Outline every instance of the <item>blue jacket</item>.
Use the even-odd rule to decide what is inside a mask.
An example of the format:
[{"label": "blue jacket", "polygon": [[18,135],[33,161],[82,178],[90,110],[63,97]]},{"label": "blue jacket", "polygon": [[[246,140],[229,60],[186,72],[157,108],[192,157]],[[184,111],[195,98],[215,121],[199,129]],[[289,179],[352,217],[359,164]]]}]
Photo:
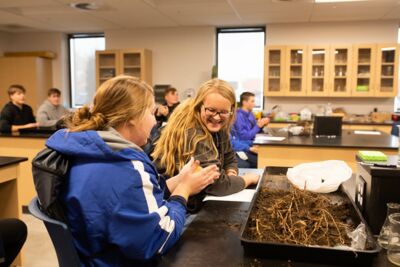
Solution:
[{"label": "blue jacket", "polygon": [[234,131],[231,131],[231,142],[233,150],[236,152],[240,151],[249,152],[250,147],[253,145],[253,141],[249,140],[241,140],[235,135]]},{"label": "blue jacket", "polygon": [[66,214],[71,231],[74,238],[74,243],[85,262],[85,266],[141,266],[145,260],[153,259],[157,255],[165,253],[178,239],[183,228],[186,212],[184,198],[174,197],[164,201],[164,192],[165,182],[158,174],[150,159],[140,148],[121,137],[114,129],[106,131],[89,131],[68,133],[64,130],[58,131],[47,140],[47,146],[69,157],[71,162],[71,167],[69,172],[65,191],[61,196],[62,203],[65,207]]},{"label": "blue jacket", "polygon": [[247,112],[242,109],[238,109],[237,112],[236,116],[236,120],[233,126],[233,130],[234,130],[236,134],[235,135],[241,140],[254,140],[256,134],[260,132],[260,127],[258,127],[257,122],[252,112]]}]

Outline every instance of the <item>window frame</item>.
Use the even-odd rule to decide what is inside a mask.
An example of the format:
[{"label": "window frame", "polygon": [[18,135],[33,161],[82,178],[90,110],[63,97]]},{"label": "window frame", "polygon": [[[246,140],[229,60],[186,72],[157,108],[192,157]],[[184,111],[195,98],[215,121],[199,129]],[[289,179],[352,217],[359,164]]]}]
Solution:
[{"label": "window frame", "polygon": [[73,99],[72,77],[71,66],[72,68],[71,48],[71,39],[76,39],[93,38],[97,38],[101,37],[105,39],[105,34],[102,32],[98,32],[96,33],[73,33],[67,34],[67,40],[68,60],[68,67],[69,87],[69,103],[71,108],[76,108],[79,106],[74,106]]},{"label": "window frame", "polygon": [[[218,57],[219,39],[218,37],[220,33],[244,33],[263,32],[264,34],[264,42],[263,44],[265,49],[266,43],[266,26],[246,26],[244,27],[217,27],[215,32],[216,40],[216,45],[215,49],[216,49],[215,53],[216,57],[215,60],[215,64],[218,74],[218,67],[219,69],[218,62]],[[260,89],[262,89],[262,93],[261,106],[260,110],[264,110],[264,95],[263,88]],[[262,79],[264,85],[264,76]],[[259,108],[255,108],[256,111]]]}]

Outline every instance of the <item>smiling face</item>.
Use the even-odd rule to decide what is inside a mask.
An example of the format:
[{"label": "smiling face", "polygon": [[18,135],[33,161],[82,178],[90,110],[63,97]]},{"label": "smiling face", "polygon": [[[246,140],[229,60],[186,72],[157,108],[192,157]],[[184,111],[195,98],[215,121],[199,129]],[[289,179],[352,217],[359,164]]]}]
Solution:
[{"label": "smiling face", "polygon": [[210,132],[217,132],[223,128],[228,122],[231,110],[231,105],[230,101],[226,98],[217,93],[211,93],[204,98],[203,105],[201,108],[200,114],[201,120]]}]

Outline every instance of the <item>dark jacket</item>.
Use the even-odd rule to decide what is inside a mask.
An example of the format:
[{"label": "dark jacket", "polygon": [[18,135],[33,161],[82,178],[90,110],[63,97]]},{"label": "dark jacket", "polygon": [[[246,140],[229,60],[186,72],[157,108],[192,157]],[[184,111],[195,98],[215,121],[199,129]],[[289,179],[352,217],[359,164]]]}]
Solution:
[{"label": "dark jacket", "polygon": [[174,104],[175,105],[169,106],[168,106],[166,102],[163,105],[168,107],[168,111],[169,111],[167,115],[166,116],[162,115],[158,116],[157,115],[155,116],[157,121],[157,123],[158,121],[161,128],[163,122],[167,122],[171,114],[174,110],[180,103],[179,102]]},{"label": "dark jacket", "polygon": [[24,125],[29,123],[33,123],[35,122],[35,118],[31,107],[25,104],[23,104],[22,109],[15,105],[11,102],[8,102],[4,107],[1,112],[0,117],[0,131],[6,133],[10,133],[12,125]]},{"label": "dark jacket", "polygon": [[[231,145],[230,139],[227,131],[223,130],[213,134],[213,141],[218,150],[217,154],[210,143],[204,141],[199,143],[198,144],[193,155],[195,159],[199,160],[202,168],[206,167],[213,164],[217,165],[221,173],[219,179],[199,193],[190,197],[187,206],[189,212],[194,213],[199,211],[203,204],[203,200],[206,194],[221,196],[232,194],[242,190],[245,186],[244,179],[238,176],[228,176],[224,170],[233,169],[237,171],[237,159]],[[192,129],[188,130],[185,143],[189,145],[195,135],[204,134],[204,131],[200,128],[196,129]],[[160,165],[159,161],[154,162],[161,173],[166,170]]]}]

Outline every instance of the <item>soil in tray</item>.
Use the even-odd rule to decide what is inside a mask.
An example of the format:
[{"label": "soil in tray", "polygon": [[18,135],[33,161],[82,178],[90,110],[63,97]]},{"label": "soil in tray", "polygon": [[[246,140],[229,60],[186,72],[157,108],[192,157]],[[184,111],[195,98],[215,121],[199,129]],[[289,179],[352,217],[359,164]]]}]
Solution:
[{"label": "soil in tray", "polygon": [[347,232],[353,231],[355,227],[348,219],[350,216],[350,203],[333,203],[328,197],[323,194],[319,194],[301,190],[292,187],[288,190],[274,189],[263,187],[257,198],[246,229],[246,235],[249,239],[261,242],[282,243],[304,245],[308,246],[312,245],[333,247],[339,245],[351,246],[351,239],[348,237]]}]

